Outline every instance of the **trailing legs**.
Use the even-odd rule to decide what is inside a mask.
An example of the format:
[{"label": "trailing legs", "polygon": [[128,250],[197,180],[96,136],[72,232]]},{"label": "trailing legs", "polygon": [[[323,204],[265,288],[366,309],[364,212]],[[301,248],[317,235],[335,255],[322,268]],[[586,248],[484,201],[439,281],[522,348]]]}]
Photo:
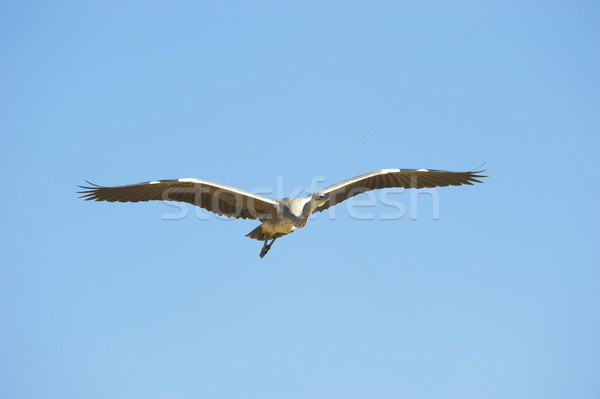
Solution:
[{"label": "trailing legs", "polygon": [[273,238],[270,243],[268,243],[268,239],[266,240],[265,241],[262,249],[259,256],[262,258],[265,256],[270,249],[276,239],[277,238]]}]

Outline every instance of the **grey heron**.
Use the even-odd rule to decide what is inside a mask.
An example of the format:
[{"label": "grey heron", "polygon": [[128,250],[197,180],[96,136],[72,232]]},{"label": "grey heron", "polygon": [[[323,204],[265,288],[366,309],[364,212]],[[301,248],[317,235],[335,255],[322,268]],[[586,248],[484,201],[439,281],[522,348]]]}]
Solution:
[{"label": "grey heron", "polygon": [[305,226],[310,215],[324,210],[358,194],[371,190],[398,187],[417,189],[450,186],[470,185],[482,182],[478,179],[488,177],[481,175],[483,170],[464,172],[455,172],[439,170],[417,169],[384,169],[364,174],[332,185],[303,198],[292,198],[270,199],[236,188],[208,181],[192,178],[152,181],[122,186],[102,187],[86,181],[90,186],[78,186],[84,190],[78,192],[86,200],[116,202],[134,202],[160,200],[185,202],[198,206],[216,214],[245,219],[258,219],[262,223],[245,236],[265,242],[259,256],[264,257],[276,239]]}]

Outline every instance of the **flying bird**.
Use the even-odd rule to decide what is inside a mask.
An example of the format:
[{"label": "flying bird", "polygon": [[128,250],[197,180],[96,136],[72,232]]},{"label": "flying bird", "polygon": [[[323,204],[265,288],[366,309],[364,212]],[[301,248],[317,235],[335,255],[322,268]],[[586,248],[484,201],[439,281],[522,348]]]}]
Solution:
[{"label": "flying bird", "polygon": [[159,180],[128,185],[109,187],[102,187],[86,181],[90,186],[79,186],[83,191],[77,192],[86,200],[117,202],[135,202],[157,200],[186,202],[198,206],[216,214],[245,219],[257,219],[263,223],[245,236],[264,242],[260,255],[261,259],[268,252],[276,239],[305,226],[310,215],[327,209],[363,192],[378,189],[399,187],[415,189],[450,186],[470,185],[481,182],[483,170],[466,172],[420,169],[384,169],[364,174],[332,185],[303,198],[292,198],[270,199],[236,188],[208,181],[192,178],[187,178],[168,180]]}]

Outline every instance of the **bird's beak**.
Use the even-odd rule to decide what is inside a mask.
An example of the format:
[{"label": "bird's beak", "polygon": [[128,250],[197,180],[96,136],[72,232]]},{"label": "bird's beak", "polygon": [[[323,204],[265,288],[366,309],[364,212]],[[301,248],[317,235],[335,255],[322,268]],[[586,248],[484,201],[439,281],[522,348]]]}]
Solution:
[{"label": "bird's beak", "polygon": [[319,200],[323,202],[323,203],[328,201],[330,198],[326,196],[323,195],[319,197]]}]

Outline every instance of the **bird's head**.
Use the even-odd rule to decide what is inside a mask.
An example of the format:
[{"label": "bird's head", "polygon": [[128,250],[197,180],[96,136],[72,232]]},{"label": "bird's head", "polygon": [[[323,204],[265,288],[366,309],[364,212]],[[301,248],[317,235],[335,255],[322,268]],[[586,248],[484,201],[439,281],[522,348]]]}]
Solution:
[{"label": "bird's head", "polygon": [[316,206],[320,206],[329,201],[329,197],[323,195],[317,194],[313,194],[312,197],[312,201],[318,205]]}]

